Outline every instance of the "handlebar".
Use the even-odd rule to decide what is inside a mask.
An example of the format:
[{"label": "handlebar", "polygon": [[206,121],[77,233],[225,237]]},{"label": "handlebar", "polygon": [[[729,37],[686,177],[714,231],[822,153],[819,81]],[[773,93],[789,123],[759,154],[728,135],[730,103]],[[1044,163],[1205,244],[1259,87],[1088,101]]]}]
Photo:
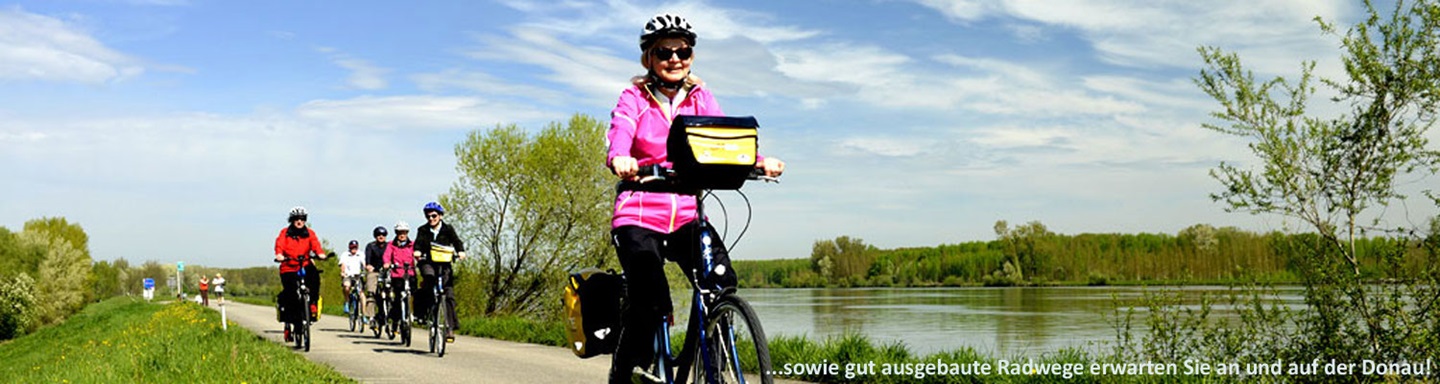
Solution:
[{"label": "handlebar", "polygon": [[[640,166],[637,172],[635,181],[642,184],[659,181],[666,181],[677,176],[677,172],[672,168],[663,166],[659,164],[654,164],[646,166]],[[767,176],[762,168],[753,168],[745,179],[750,180],[756,180],[768,182],[779,183],[779,177],[773,177]]]},{"label": "handlebar", "polygon": [[277,263],[282,263],[291,260],[295,260],[304,263],[308,259],[317,259],[324,260],[327,258],[322,255],[316,256],[313,251],[297,256],[293,257],[287,256],[283,257],[283,260],[275,261]]}]

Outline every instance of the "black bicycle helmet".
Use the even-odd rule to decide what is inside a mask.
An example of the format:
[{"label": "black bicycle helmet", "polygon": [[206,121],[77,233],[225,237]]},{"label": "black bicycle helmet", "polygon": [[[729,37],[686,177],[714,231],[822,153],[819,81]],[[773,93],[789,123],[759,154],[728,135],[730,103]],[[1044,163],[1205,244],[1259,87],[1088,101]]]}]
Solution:
[{"label": "black bicycle helmet", "polygon": [[639,38],[640,47],[642,52],[646,52],[657,41],[662,38],[673,37],[680,37],[685,39],[690,46],[695,46],[697,36],[692,30],[690,23],[684,18],[679,15],[665,14],[658,14],[648,21],[643,30]]},{"label": "black bicycle helmet", "polygon": [[384,236],[388,235],[388,233],[387,229],[383,226],[378,226],[373,229],[372,233],[372,237]]}]

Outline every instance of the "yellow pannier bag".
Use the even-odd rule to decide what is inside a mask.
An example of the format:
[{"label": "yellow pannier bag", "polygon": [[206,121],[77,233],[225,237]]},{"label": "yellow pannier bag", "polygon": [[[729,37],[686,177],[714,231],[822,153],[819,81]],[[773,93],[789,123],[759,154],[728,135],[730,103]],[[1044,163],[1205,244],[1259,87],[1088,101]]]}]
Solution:
[{"label": "yellow pannier bag", "polygon": [[623,277],[612,272],[590,267],[571,274],[567,280],[562,301],[566,320],[566,333],[569,346],[577,357],[584,358],[613,353],[618,345],[621,298],[623,294]]}]

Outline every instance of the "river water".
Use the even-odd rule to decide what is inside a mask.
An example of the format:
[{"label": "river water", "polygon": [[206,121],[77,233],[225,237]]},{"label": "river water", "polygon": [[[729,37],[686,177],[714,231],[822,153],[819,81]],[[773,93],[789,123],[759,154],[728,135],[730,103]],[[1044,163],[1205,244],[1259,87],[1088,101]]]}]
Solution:
[{"label": "river water", "polygon": [[[1132,323],[1142,327],[1145,291],[1156,292],[1163,288],[1123,287],[1008,287],[1004,288],[866,288],[844,289],[744,289],[739,294],[750,302],[762,320],[767,335],[802,335],[817,340],[850,332],[864,334],[877,343],[902,342],[913,352],[919,355],[970,347],[983,354],[999,357],[1035,357],[1067,347],[1100,348],[1104,343],[1116,341],[1117,331],[1113,324],[1117,308],[1134,308],[1140,312]],[[1223,287],[1164,288],[1177,293],[1189,306],[1196,306],[1202,294],[1223,294],[1229,290]],[[1302,289],[1290,287],[1277,289],[1268,298],[1292,307],[1303,306]],[[1214,316],[1232,316],[1234,311],[1223,305],[1213,307]]]}]

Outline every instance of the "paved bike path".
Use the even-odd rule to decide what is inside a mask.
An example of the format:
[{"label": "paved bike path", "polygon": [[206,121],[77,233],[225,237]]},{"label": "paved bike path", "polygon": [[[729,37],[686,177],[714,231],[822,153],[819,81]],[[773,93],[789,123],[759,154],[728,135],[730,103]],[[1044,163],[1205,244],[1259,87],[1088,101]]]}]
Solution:
[{"label": "paved bike path", "polygon": [[[399,343],[399,339],[375,338],[372,333],[349,332],[348,318],[337,316],[323,316],[313,327],[311,352],[296,351],[313,361],[328,365],[348,377],[367,383],[465,382],[470,383],[588,383],[604,382],[610,363],[608,355],[581,360],[564,348],[457,335],[455,343],[449,344],[444,358],[428,352],[428,329],[416,329],[411,347],[406,347]],[[271,341],[283,344],[283,324],[276,322],[274,307],[229,302],[226,309],[227,319]],[[245,330],[231,328],[232,332]]]}]

